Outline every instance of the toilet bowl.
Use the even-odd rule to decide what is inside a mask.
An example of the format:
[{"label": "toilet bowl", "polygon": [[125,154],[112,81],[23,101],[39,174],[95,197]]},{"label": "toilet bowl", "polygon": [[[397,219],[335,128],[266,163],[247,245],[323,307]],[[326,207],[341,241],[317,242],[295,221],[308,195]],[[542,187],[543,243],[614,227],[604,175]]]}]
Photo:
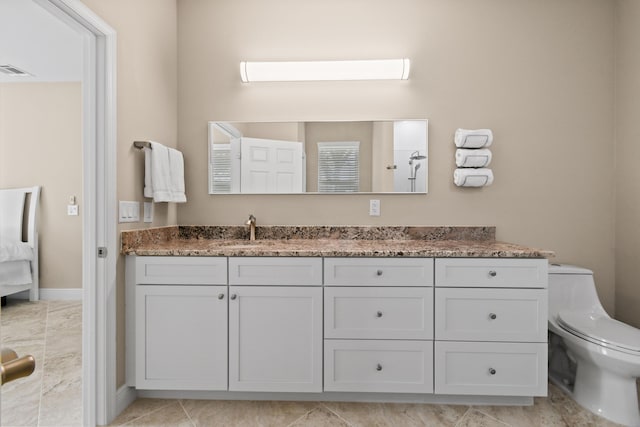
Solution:
[{"label": "toilet bowl", "polygon": [[640,414],[636,378],[640,377],[640,330],[611,318],[603,308],[598,298],[591,270],[573,266],[552,264],[549,268],[549,307],[548,322],[550,334],[549,351],[549,374],[551,381],[572,395],[576,402],[598,415],[620,424],[640,427]]}]

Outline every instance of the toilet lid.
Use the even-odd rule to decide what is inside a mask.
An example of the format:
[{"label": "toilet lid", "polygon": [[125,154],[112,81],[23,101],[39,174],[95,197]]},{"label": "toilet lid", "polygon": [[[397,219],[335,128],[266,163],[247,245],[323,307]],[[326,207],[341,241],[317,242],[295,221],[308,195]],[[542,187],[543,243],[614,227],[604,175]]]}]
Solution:
[{"label": "toilet lid", "polygon": [[583,312],[579,312],[568,310],[561,310],[558,314],[558,323],[566,329],[574,331],[588,339],[599,341],[605,346],[616,347],[624,351],[631,352],[640,352],[640,330],[604,315],[596,313]]}]

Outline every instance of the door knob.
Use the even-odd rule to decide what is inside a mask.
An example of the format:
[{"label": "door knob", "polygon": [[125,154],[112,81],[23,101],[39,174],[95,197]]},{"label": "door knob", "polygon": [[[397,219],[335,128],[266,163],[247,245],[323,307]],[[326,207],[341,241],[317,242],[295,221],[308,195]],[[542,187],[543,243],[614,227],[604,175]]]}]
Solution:
[{"label": "door knob", "polygon": [[1,350],[2,362],[0,366],[0,384],[4,384],[23,377],[29,376],[34,372],[36,363],[33,356],[29,355],[19,358],[15,351],[8,349]]}]

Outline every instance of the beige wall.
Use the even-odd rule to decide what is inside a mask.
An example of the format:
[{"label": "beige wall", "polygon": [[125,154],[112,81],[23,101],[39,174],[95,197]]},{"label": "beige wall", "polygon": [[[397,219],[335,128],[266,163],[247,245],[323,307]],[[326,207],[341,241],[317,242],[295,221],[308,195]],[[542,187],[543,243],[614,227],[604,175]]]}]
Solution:
[{"label": "beige wall", "polygon": [[617,4],[616,17],[616,180],[616,248],[615,254],[616,266],[616,318],[640,328],[640,279],[638,273],[638,261],[640,257],[640,168],[636,162],[640,157],[640,129],[637,124],[640,113],[640,2],[633,0],[619,0]]},{"label": "beige wall", "polygon": [[37,185],[42,185],[39,214],[39,248],[40,288],[82,288],[82,211],[76,216],[67,216],[67,207],[71,196],[75,196],[78,204],[82,204],[82,103],[81,84],[77,82],[67,83],[0,83],[0,188],[27,187]]},{"label": "beige wall", "polygon": [[[153,140],[175,148],[177,144],[177,43],[176,0],[84,0],[82,1],[117,31],[117,127],[117,196],[119,200],[143,201],[144,154],[132,146],[134,140]],[[124,360],[124,258],[120,255],[117,265],[117,386],[123,385],[125,379]],[[176,224],[177,220],[175,204],[155,203],[153,224],[135,223],[118,226],[118,230]],[[184,165],[187,171],[193,158],[187,158]],[[190,198],[189,189],[186,197]]]},{"label": "beige wall", "polygon": [[[594,269],[600,296],[607,310],[614,311],[614,157],[613,142],[614,114],[614,2],[598,0],[369,0],[306,2],[286,0],[178,0],[179,100],[178,104],[179,146],[190,165],[185,176],[190,202],[177,209],[181,224],[240,224],[250,212],[255,214],[259,224],[335,224],[496,225],[498,239],[556,250],[556,261],[573,263]],[[369,195],[207,195],[207,121],[212,119],[233,121],[282,120],[373,119],[382,118],[429,118],[429,193],[425,195],[381,195],[381,217],[368,217]],[[407,57],[413,61],[410,80],[402,82],[365,82],[241,84],[237,67],[241,60],[386,58]],[[481,189],[457,189],[453,184],[454,156],[453,133],[457,127],[469,128],[490,127],[494,130],[494,185]]]}]

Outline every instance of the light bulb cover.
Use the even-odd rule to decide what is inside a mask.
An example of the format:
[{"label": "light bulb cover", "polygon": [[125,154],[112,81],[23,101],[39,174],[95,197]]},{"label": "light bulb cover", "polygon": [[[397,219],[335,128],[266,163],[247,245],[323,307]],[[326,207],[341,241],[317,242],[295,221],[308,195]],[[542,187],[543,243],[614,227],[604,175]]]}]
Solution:
[{"label": "light bulb cover", "polygon": [[400,59],[362,60],[327,61],[241,61],[240,66],[240,73],[242,82],[269,82],[302,81],[338,81],[361,80],[408,80],[410,68],[410,60],[406,58]]}]

